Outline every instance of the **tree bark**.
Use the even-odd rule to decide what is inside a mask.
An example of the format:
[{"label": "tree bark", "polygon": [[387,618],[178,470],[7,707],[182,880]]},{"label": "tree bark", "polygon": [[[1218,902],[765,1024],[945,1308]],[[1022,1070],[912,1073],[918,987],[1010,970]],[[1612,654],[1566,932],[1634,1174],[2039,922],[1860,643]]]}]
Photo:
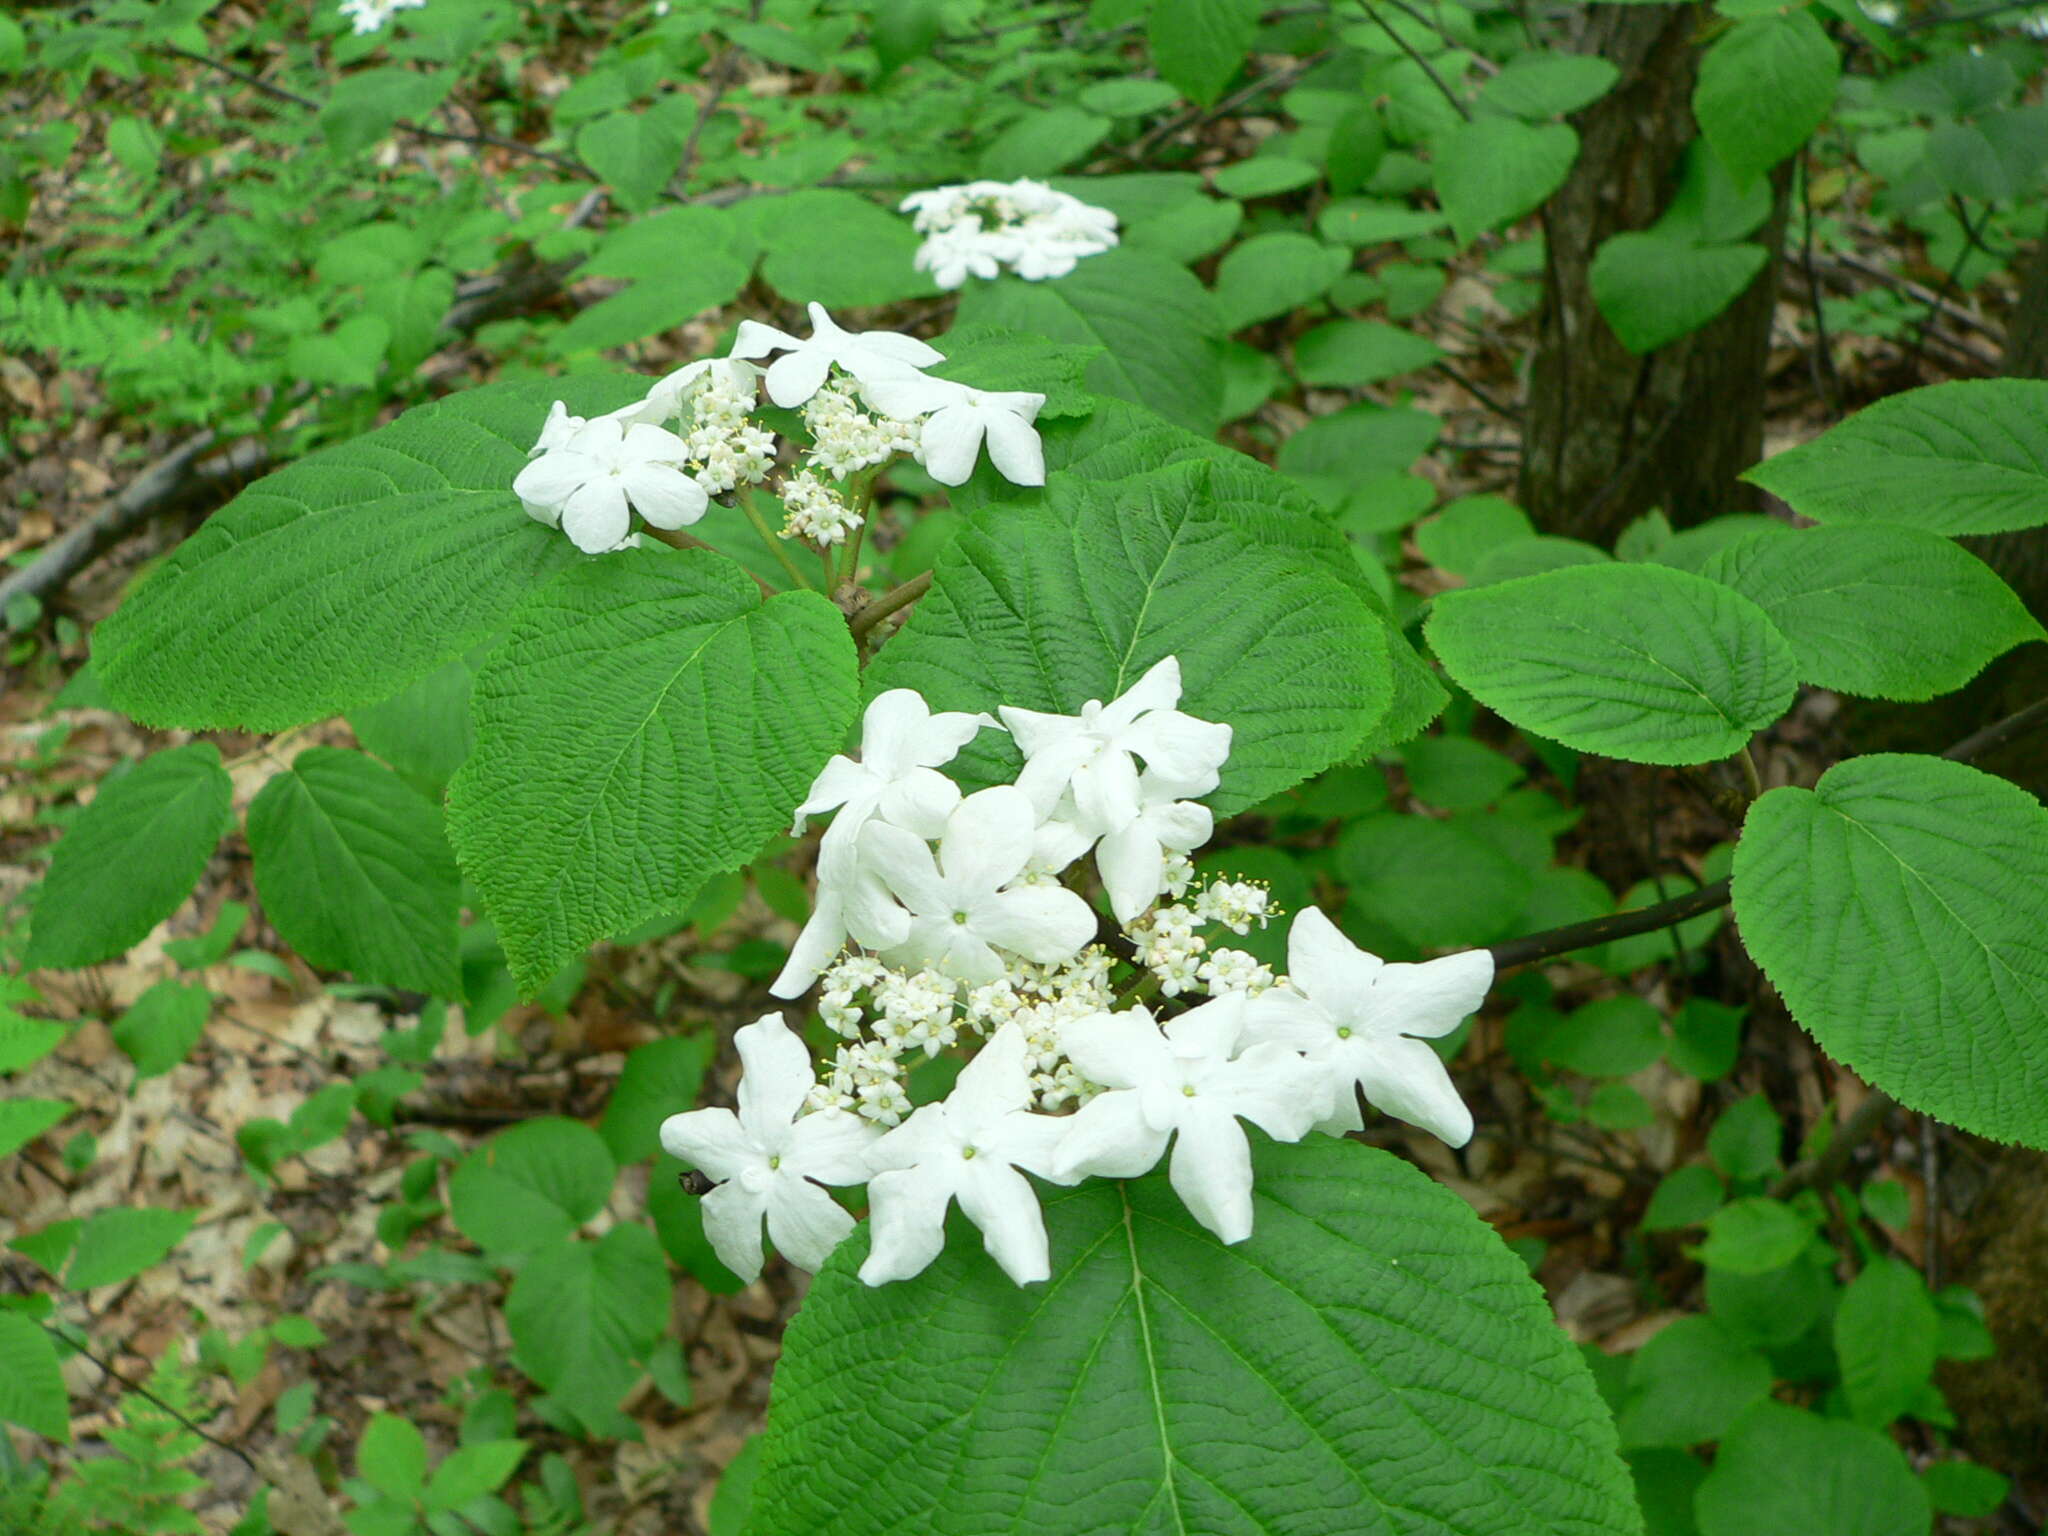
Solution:
[{"label": "tree bark", "polygon": [[1778,177],[1772,215],[1755,237],[1772,253],[1762,272],[1725,312],[1699,330],[1641,359],[1628,352],[1598,312],[1588,279],[1593,256],[1609,236],[1649,227],[1669,202],[1681,153],[1695,134],[1689,102],[1699,58],[1693,36],[1707,18],[1699,5],[1595,4],[1577,8],[1568,47],[1608,59],[1623,71],[1615,89],[1575,119],[1583,146],[1569,179],[1546,206],[1547,285],[1529,379],[1520,492],[1524,508],[1542,531],[1608,545],[1628,522],[1657,506],[1679,527],[1758,503],[1736,477],[1761,456],[1764,375],[1785,217],[1785,176]]}]

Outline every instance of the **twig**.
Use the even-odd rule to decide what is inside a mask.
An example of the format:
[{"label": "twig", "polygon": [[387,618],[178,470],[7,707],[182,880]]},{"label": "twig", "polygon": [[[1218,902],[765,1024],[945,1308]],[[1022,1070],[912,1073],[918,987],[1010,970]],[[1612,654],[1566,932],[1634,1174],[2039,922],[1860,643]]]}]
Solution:
[{"label": "twig", "polygon": [[1182,131],[1218,119],[1270,91],[1283,88],[1331,57],[1332,50],[1324,50],[1295,61],[1260,78],[1205,110],[1196,110],[1181,114],[1155,127],[1130,148],[1125,158],[1133,163],[1142,163],[1165,140]]},{"label": "twig", "polygon": [[1811,147],[1802,146],[1799,170],[1802,210],[1801,262],[1806,282],[1815,331],[1815,344],[1809,355],[1816,391],[1831,421],[1839,417],[1841,390],[1824,313],[1820,280],[1815,266],[1813,237],[1814,211],[1811,196]]},{"label": "twig", "polygon": [[1471,113],[1462,100],[1454,93],[1429,61],[1403,36],[1380,15],[1372,0],[1362,0],[1365,10],[1371,18],[1423,72],[1464,121],[1471,122]]},{"label": "twig", "polygon": [[1439,359],[1433,366],[1478,400],[1489,410],[1506,421],[1519,422],[1521,418],[1518,410],[1497,400],[1447,360]]},{"label": "twig", "polygon": [[1856,1149],[1880,1128],[1887,1114],[1899,1106],[1887,1094],[1873,1089],[1837,1129],[1828,1144],[1818,1156],[1795,1165],[1770,1190],[1771,1198],[1783,1200],[1805,1188],[1823,1188],[1837,1181],[1846,1170]]},{"label": "twig", "polygon": [[881,620],[915,602],[927,592],[932,583],[932,572],[926,571],[887,592],[849,619],[849,628],[856,642],[863,641]]},{"label": "twig", "polygon": [[1878,280],[1916,302],[1937,310],[1996,343],[2003,344],[2004,332],[1981,315],[1951,304],[1933,290],[1871,262],[1851,251],[1841,251],[1817,264],[1824,273],[1831,264]]},{"label": "twig", "polygon": [[[712,69],[709,92],[701,105],[686,140],[678,166],[669,183],[674,196],[686,195],[689,180],[695,169],[702,134],[731,86],[744,50],[727,37],[726,45]],[[759,23],[764,0],[752,0],[748,18],[750,23]]]},{"label": "twig", "polygon": [[1952,760],[1966,762],[1988,754],[2048,723],[2048,699],[2043,699],[1965,738],[1945,751],[1942,756]]},{"label": "twig", "polygon": [[240,1447],[215,1435],[183,1415],[144,1385],[136,1382],[95,1353],[83,1343],[46,1323],[38,1322],[39,1326],[49,1335],[88,1359],[107,1376],[162,1410],[186,1429],[241,1460],[253,1474],[262,1475],[255,1460]]}]

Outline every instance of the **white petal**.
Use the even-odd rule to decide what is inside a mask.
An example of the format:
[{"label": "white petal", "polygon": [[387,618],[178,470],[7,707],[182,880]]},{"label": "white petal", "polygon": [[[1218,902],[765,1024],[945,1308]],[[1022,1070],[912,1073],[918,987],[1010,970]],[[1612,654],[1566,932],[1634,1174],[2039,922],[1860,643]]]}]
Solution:
[{"label": "white petal", "polygon": [[1099,749],[1073,772],[1070,785],[1082,824],[1106,829],[1124,826],[1140,815],[1139,772],[1130,754],[1112,747]]},{"label": "white petal", "polygon": [[1054,819],[1042,823],[1035,833],[1031,861],[1033,867],[1056,873],[1064,870],[1093,846],[1096,840],[1094,835],[1073,821]]},{"label": "white petal", "polygon": [[817,1185],[794,1176],[777,1181],[766,1204],[767,1232],[777,1249],[792,1263],[806,1271],[817,1272],[837,1246],[854,1229],[854,1218]]},{"label": "white petal", "polygon": [[634,507],[651,526],[663,529],[679,529],[700,520],[708,508],[710,498],[694,478],[666,464],[649,463],[629,470],[620,478]]},{"label": "white petal", "polygon": [[1356,947],[1320,909],[1312,906],[1299,910],[1290,928],[1288,946],[1288,975],[1293,984],[1321,1006],[1337,1022],[1358,1027],[1363,1021],[1366,999],[1384,966],[1382,960]]},{"label": "white petal", "polygon": [[854,1114],[835,1108],[815,1111],[796,1120],[783,1160],[783,1169],[828,1185],[864,1184],[870,1175],[868,1154],[880,1134],[878,1127]]},{"label": "white petal", "polygon": [[558,507],[578,488],[596,475],[598,467],[585,455],[565,450],[557,450],[530,461],[515,476],[512,489],[522,500],[537,504]]},{"label": "white petal", "polygon": [[803,345],[798,338],[777,328],[752,320],[741,320],[729,357],[740,359],[758,359],[778,350],[793,350]]},{"label": "white petal", "polygon": [[931,949],[929,964],[941,974],[972,986],[985,985],[1001,978],[1005,971],[1004,961],[973,928],[954,924],[948,918],[945,922],[945,937]]},{"label": "white petal", "polygon": [[1110,898],[1113,913],[1120,923],[1129,923],[1153,904],[1165,886],[1165,857],[1161,843],[1151,831],[1145,818],[1139,817],[1103,837],[1096,851],[1096,865]]},{"label": "white petal", "polygon": [[1023,754],[1029,759],[1055,746],[1078,741],[1082,728],[1079,719],[1073,716],[1047,713],[1005,705],[998,710],[1005,727],[1011,732]]},{"label": "white petal", "polygon": [[1070,1118],[1021,1111],[1003,1117],[992,1133],[984,1133],[984,1144],[991,1155],[1034,1174],[1060,1182],[1074,1181],[1055,1177],[1058,1154],[1070,1124]]},{"label": "white petal", "polygon": [[1252,1231],[1252,1169],[1248,1141],[1234,1118],[1219,1109],[1199,1110],[1182,1118],[1169,1167],[1169,1182],[1193,1216],[1226,1243],[1242,1242]]},{"label": "white petal", "polygon": [[1046,1280],[1049,1275],[1048,1242],[1036,1193],[1023,1175],[994,1158],[978,1157],[971,1162],[955,1193],[963,1212],[983,1233],[985,1249],[1013,1281],[1020,1285]]},{"label": "white petal", "polygon": [[[882,361],[904,367],[919,368],[926,367],[945,361],[943,354],[919,339],[898,333],[877,331],[857,334],[857,346],[854,350],[873,354]],[[813,305],[814,319],[818,310]]]},{"label": "white petal", "polygon": [[794,408],[809,400],[824,384],[831,366],[830,354],[814,347],[805,346],[778,359],[768,368],[765,378],[767,392],[774,403],[785,408]]},{"label": "white petal", "polygon": [[925,423],[920,440],[920,458],[935,482],[949,486],[962,485],[972,475],[983,437],[983,424],[980,416],[969,408],[952,407],[936,413]]},{"label": "white petal", "polygon": [[870,1183],[872,1247],[858,1274],[861,1280],[872,1287],[920,1274],[944,1248],[944,1217],[953,1189],[922,1167],[881,1172]]},{"label": "white petal", "polygon": [[880,777],[891,780],[918,761],[916,745],[933,718],[925,699],[913,689],[899,688],[881,692],[864,709],[862,725],[861,761]]},{"label": "white petal", "polygon": [[1274,1042],[1302,1052],[1313,1052],[1328,1048],[1335,1040],[1335,1023],[1321,1006],[1287,986],[1273,986],[1248,1002],[1244,1040],[1249,1043]]},{"label": "white petal", "polygon": [[1140,1177],[1155,1167],[1167,1144],[1169,1133],[1149,1126],[1134,1091],[1124,1090],[1099,1094],[1066,1121],[1067,1128],[1055,1155],[1054,1174],[1063,1182],[1073,1182],[1090,1175],[1118,1178]]},{"label": "white petal", "polygon": [[1452,1147],[1464,1146],[1474,1130],[1471,1113],[1459,1098],[1444,1064],[1431,1047],[1421,1041],[1400,1037],[1359,1042],[1357,1049],[1338,1052],[1336,1057],[1351,1073],[1375,1108],[1431,1132]]},{"label": "white petal", "polygon": [[1147,765],[1178,784],[1206,784],[1212,787],[1230,751],[1232,732],[1230,725],[1201,721],[1178,710],[1154,710],[1118,736],[1119,744],[1143,757]]},{"label": "white petal", "polygon": [[870,822],[862,831],[859,846],[862,863],[918,915],[937,915],[948,908],[948,894],[926,842],[906,830],[881,822]]},{"label": "white petal", "polygon": [[984,412],[984,424],[988,455],[996,469],[1010,482],[1022,486],[1043,486],[1046,476],[1041,439],[1028,420],[1007,410]]},{"label": "white petal", "polygon": [[810,1054],[802,1039],[790,1031],[779,1013],[769,1012],[735,1032],[734,1043],[742,1064],[742,1075],[737,1091],[739,1123],[754,1144],[776,1153],[788,1143],[792,1122],[816,1082]]},{"label": "white petal", "polygon": [[1013,1024],[1001,1027],[964,1068],[944,1101],[945,1117],[955,1136],[972,1142],[1010,1114],[1026,1107],[1033,1097],[1027,1060],[1027,1044],[1023,1031]]},{"label": "white petal", "polygon": [[1113,1088],[1136,1088],[1149,1082],[1178,1077],[1170,1046],[1145,1009],[1135,1008],[1119,1013],[1099,1013],[1061,1023],[1058,1034],[1061,1048],[1088,1080]]},{"label": "white petal", "polygon": [[1182,853],[1190,852],[1206,843],[1214,832],[1214,816],[1208,807],[1189,800],[1173,800],[1161,805],[1149,805],[1144,814],[1145,825],[1165,848]]},{"label": "white petal", "polygon": [[954,781],[933,769],[918,767],[909,769],[882,792],[877,809],[884,819],[923,838],[936,838],[942,835],[949,818],[962,800],[961,791]]},{"label": "white petal", "polygon": [[[1096,754],[1099,745],[1087,737],[1076,734],[1051,740],[1039,750],[1026,749],[1027,760],[1014,785],[1030,799],[1037,815],[1042,819],[1052,816],[1070,786],[1077,771]],[[1004,710],[1006,718],[1028,712]],[[1044,716],[1040,719],[1057,719],[1062,717]]]},{"label": "white petal", "polygon": [[522,506],[528,515],[548,527],[558,529],[560,525],[561,511],[559,505],[543,504],[522,500]]},{"label": "white petal", "polygon": [[1164,1028],[1164,1034],[1175,1056],[1218,1063],[1227,1062],[1237,1050],[1244,1029],[1247,1001],[1245,994],[1233,992],[1217,997],[1174,1018]]},{"label": "white petal", "polygon": [[952,761],[964,747],[974,739],[982,729],[1002,729],[996,719],[985,713],[951,711],[932,714],[913,742],[908,763],[916,766],[936,768]]},{"label": "white petal", "polygon": [[876,1139],[867,1147],[866,1160],[870,1175],[894,1170],[909,1169],[932,1162],[945,1155],[957,1156],[958,1144],[950,1129],[943,1103],[931,1103],[919,1107],[901,1124]]},{"label": "white petal", "polygon": [[841,897],[847,931],[857,942],[870,949],[885,949],[904,943],[908,938],[912,921],[911,914],[895,901],[881,881],[862,869],[845,886]]},{"label": "white petal", "polygon": [[624,428],[619,455],[621,464],[627,467],[654,464],[677,465],[688,461],[690,455],[687,443],[674,433],[652,424],[628,420],[614,415]]},{"label": "white petal", "polygon": [[576,546],[585,553],[604,553],[613,550],[630,530],[630,517],[626,495],[617,479],[608,476],[591,480],[571,494],[563,505],[561,526]]},{"label": "white petal", "polygon": [[812,782],[805,800],[795,809],[790,836],[799,836],[804,831],[808,817],[833,810],[873,788],[875,776],[866,766],[843,755],[834,755]]},{"label": "white petal", "polygon": [[736,1183],[723,1183],[702,1198],[700,1206],[705,1234],[720,1261],[743,1281],[750,1283],[759,1278],[763,1260],[761,1228],[766,1205],[766,1192],[749,1192]]},{"label": "white petal", "polygon": [[1359,1021],[1369,1034],[1395,1033],[1433,1039],[1450,1033],[1480,1006],[1493,981],[1494,965],[1490,951],[1482,949],[1457,953],[1419,964],[1392,963],[1383,967],[1364,1001]]},{"label": "white petal", "polygon": [[1155,664],[1132,686],[1104,709],[1101,724],[1104,731],[1116,731],[1127,727],[1143,713],[1157,709],[1170,709],[1178,704],[1182,691],[1181,671],[1177,656],[1167,656]]},{"label": "white petal", "polygon": [[1054,964],[1075,954],[1095,936],[1098,923],[1086,900],[1077,893],[1056,885],[1020,887],[997,893],[975,907],[972,918],[973,931],[985,941],[1040,964]]},{"label": "white petal", "polygon": [[841,898],[821,888],[817,903],[800,933],[785,965],[770,986],[771,996],[787,999],[797,997],[807,990],[844,946],[847,938]]},{"label": "white petal", "polygon": [[861,396],[871,409],[884,416],[897,419],[907,419],[931,413],[965,401],[971,391],[966,385],[915,373],[876,378],[861,385]]},{"label": "white petal", "polygon": [[1306,1062],[1300,1053],[1271,1042],[1250,1047],[1213,1079],[1217,1086],[1212,1096],[1226,1103],[1231,1113],[1250,1120],[1278,1141],[1299,1141],[1325,1112],[1322,1070]]},{"label": "white petal", "polygon": [[949,817],[939,845],[939,861],[955,899],[965,892],[993,892],[1021,873],[1029,859],[1038,818],[1029,798],[1013,786],[998,785],[965,797]]},{"label": "white petal", "polygon": [[746,1136],[736,1115],[728,1109],[698,1109],[670,1116],[662,1122],[659,1133],[661,1145],[670,1156],[720,1182],[736,1178],[744,1169],[765,1165],[765,1156]]}]

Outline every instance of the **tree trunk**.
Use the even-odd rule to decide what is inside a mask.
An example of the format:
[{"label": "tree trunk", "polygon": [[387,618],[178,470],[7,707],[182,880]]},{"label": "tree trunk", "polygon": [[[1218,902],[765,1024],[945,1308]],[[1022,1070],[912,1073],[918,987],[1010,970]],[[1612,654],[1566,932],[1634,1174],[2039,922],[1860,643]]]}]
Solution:
[{"label": "tree trunk", "polygon": [[1598,313],[1588,278],[1593,256],[1610,235],[1647,228],[1665,210],[1682,150],[1695,135],[1689,102],[1698,62],[1694,33],[1705,19],[1703,6],[1595,4],[1577,8],[1569,47],[1606,58],[1624,72],[1615,89],[1575,119],[1583,146],[1569,179],[1546,206],[1547,284],[1528,387],[1520,493],[1524,508],[1543,531],[1608,545],[1626,523],[1657,506],[1679,527],[1758,503],[1736,477],[1760,458],[1762,436],[1763,383],[1785,217],[1784,176],[1779,176],[1772,215],[1757,236],[1773,254],[1755,281],[1723,314],[1693,333],[1641,359],[1628,352]]}]

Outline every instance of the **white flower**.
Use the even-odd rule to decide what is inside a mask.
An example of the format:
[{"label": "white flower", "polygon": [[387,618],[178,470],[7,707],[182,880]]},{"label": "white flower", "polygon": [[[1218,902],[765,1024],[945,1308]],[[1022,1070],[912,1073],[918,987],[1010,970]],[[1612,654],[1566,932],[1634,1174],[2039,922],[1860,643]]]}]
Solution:
[{"label": "white flower", "polygon": [[869,1151],[872,1248],[858,1275],[872,1287],[922,1272],[943,1249],[945,1213],[953,1200],[983,1233],[985,1249],[1018,1285],[1049,1278],[1048,1245],[1036,1192],[1019,1168],[1045,1174],[1067,1123],[1028,1111],[1033,1098],[1022,1033],[1013,1026],[1000,1030],[965,1068],[945,1101],[920,1107],[901,1127],[883,1136]]},{"label": "white flower", "polygon": [[1012,237],[982,230],[978,220],[971,219],[958,227],[936,230],[921,243],[913,259],[914,270],[929,271],[938,287],[945,290],[960,289],[970,276],[994,280],[1018,246]]},{"label": "white flower", "polygon": [[839,545],[851,530],[861,525],[862,517],[859,511],[810,471],[801,471],[787,477],[780,488],[786,514],[782,536],[786,538],[806,537],[821,545]]},{"label": "white flower", "polygon": [[814,332],[808,339],[799,339],[776,328],[749,320],[741,322],[731,356],[755,360],[782,349],[787,354],[766,368],[765,383],[771,401],[789,409],[804,403],[823,386],[834,364],[864,384],[880,378],[901,376],[943,360],[942,354],[916,338],[889,332],[851,333],[838,326],[818,302],[807,305]]},{"label": "white flower", "polygon": [[1379,1110],[1428,1130],[1453,1147],[1466,1143],[1474,1125],[1439,1055],[1423,1040],[1448,1034],[1480,1005],[1494,977],[1493,956],[1482,948],[1418,964],[1387,963],[1352,944],[1320,910],[1310,906],[1297,914],[1289,934],[1287,985],[1266,990],[1251,1002],[1249,1036],[1305,1052],[1322,1073],[1328,1094],[1320,1128],[1337,1133],[1362,1127],[1353,1085]]},{"label": "white flower", "polygon": [[529,459],[565,447],[577,431],[586,424],[586,418],[569,414],[565,402],[558,400],[552,403],[549,415],[534,446],[529,451]]},{"label": "white flower", "polygon": [[841,950],[849,937],[870,948],[894,948],[910,937],[911,919],[885,888],[860,842],[826,840],[820,843],[816,902],[783,968],[769,988],[772,996],[788,999],[802,994]]},{"label": "white flower", "polygon": [[671,1116],[660,1127],[661,1144],[671,1155],[721,1182],[702,1201],[704,1229],[722,1263],[747,1282],[758,1278],[762,1265],[762,1221],[779,1251],[798,1266],[815,1272],[853,1226],[852,1219],[819,1184],[858,1184],[868,1176],[865,1155],[876,1135],[871,1127],[840,1109],[827,1109],[798,1117],[816,1081],[808,1050],[776,1013],[769,1013],[734,1034],[744,1071],[738,1088],[738,1112],[709,1108]]},{"label": "white flower", "polygon": [[1208,807],[1182,798],[1176,784],[1149,770],[1138,777],[1136,815],[1104,834],[1095,851],[1095,861],[1119,923],[1129,923],[1150,907],[1167,887],[1167,854],[1187,854],[1208,841],[1215,823]]},{"label": "white flower", "polygon": [[917,455],[936,481],[954,487],[968,480],[985,440],[991,462],[1012,483],[1033,487],[1046,483],[1041,441],[1032,424],[1047,398],[1040,393],[982,391],[951,381],[919,375],[863,382],[862,394],[872,408],[897,418],[926,415]]},{"label": "white flower", "polygon": [[1026,280],[1040,280],[1069,274],[1081,259],[1105,251],[1118,244],[1116,215],[1037,181],[1024,179],[1008,183],[984,180],[911,193],[898,206],[914,215],[914,227],[926,237],[913,260],[917,270],[929,270],[940,288],[958,288],[971,276],[993,278],[1007,264]]},{"label": "white flower", "polygon": [[1056,1179],[1083,1176],[1136,1177],[1152,1169],[1173,1136],[1169,1181],[1193,1215],[1227,1244],[1242,1241],[1252,1230],[1250,1147],[1237,1118],[1244,1117],[1282,1141],[1300,1140],[1316,1117],[1318,1073],[1294,1051],[1275,1043],[1256,1044],[1236,1055],[1245,1025],[1246,998],[1233,992],[1173,1018],[1161,1032],[1145,1009],[1099,1014],[1068,1023],[1059,1032],[1066,1055],[1087,1079],[1108,1088],[1073,1115],[1052,1167]]},{"label": "white flower", "polygon": [[[580,550],[593,554],[616,548],[630,531],[630,509],[637,510],[653,527],[679,529],[700,519],[709,505],[705,491],[680,467],[687,462],[688,446],[672,433],[646,423],[627,426],[609,417],[584,422],[528,463],[514,480],[513,488],[531,515],[563,529]],[[552,415],[548,427],[558,427]]]},{"label": "white flower", "polygon": [[701,382],[726,397],[737,397],[750,405],[755,401],[763,370],[751,362],[738,358],[696,360],[664,376],[652,386],[642,401],[610,414],[628,423],[663,424],[681,415],[686,396]]},{"label": "white flower", "polygon": [[880,820],[870,821],[859,837],[863,858],[913,914],[905,940],[884,950],[891,964],[925,965],[972,985],[993,982],[1005,973],[998,947],[1044,965],[1070,957],[1093,937],[1096,923],[1085,899],[1060,886],[1011,886],[1031,858],[1037,820],[1030,801],[1013,786],[996,786],[965,797],[946,819],[936,861],[924,838]]},{"label": "white flower", "polygon": [[1231,726],[1200,721],[1176,709],[1182,686],[1178,658],[1169,656],[1155,665],[1125,693],[1109,705],[1090,699],[1076,717],[1003,706],[999,712],[1027,759],[1016,783],[1048,817],[1070,790],[1083,826],[1121,828],[1139,813],[1138,773],[1133,753],[1181,796],[1197,796],[1215,789],[1230,748]]},{"label": "white flower", "polygon": [[423,8],[427,0],[341,0],[338,10],[343,17],[351,20],[355,35],[365,35],[378,31],[400,10]]},{"label": "white flower", "polygon": [[877,815],[926,839],[938,838],[962,796],[955,782],[935,770],[952,761],[982,728],[1002,728],[987,713],[933,712],[920,694],[908,688],[888,690],[876,696],[864,713],[860,759],[834,754],[815,779],[804,802],[796,808],[790,836],[801,836],[810,816],[838,810],[826,839],[850,845],[870,818]]}]

